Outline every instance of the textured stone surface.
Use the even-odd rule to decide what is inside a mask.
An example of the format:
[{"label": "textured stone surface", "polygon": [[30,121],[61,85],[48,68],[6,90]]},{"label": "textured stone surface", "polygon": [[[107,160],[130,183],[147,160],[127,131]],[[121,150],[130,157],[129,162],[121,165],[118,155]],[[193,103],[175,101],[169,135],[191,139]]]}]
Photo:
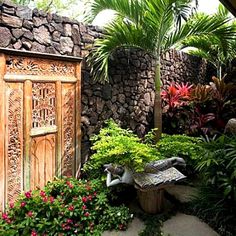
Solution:
[{"label": "textured stone surface", "polygon": [[182,214],[183,213],[179,213],[172,217],[168,220],[163,223],[163,227],[162,229],[164,236],[219,236],[218,234],[205,223],[201,221],[200,220],[200,219],[194,216]]},{"label": "textured stone surface", "polygon": [[16,28],[18,28],[22,26],[22,21],[23,23],[22,19],[21,19],[18,17],[10,15],[4,14],[3,13],[0,17],[0,23],[2,23],[2,24]]},{"label": "textured stone surface", "polygon": [[[126,50],[118,50],[114,55],[109,68],[110,79],[109,83],[100,83],[91,79],[89,67],[83,61],[82,70],[82,116],[86,118],[81,120],[83,146],[88,146],[91,135],[99,131],[105,120],[112,118],[121,124],[124,128],[129,127],[140,136],[145,135],[150,129],[153,122],[154,86],[154,72],[155,62],[150,55],[142,51],[134,50],[129,52]],[[27,50],[55,54],[70,55],[86,57],[91,49],[96,38],[102,38],[102,30],[95,26],[88,26],[58,15],[44,12],[36,9],[32,11],[26,7],[19,7],[11,3],[4,4],[0,11],[0,46],[5,47],[14,48],[20,50]],[[202,81],[206,73],[206,63],[198,58],[189,56],[183,53],[172,50],[161,56],[163,85],[167,81],[187,81],[198,82]]]},{"label": "textured stone surface", "polygon": [[41,44],[48,45],[51,43],[51,38],[50,34],[48,30],[45,26],[40,26],[39,28],[35,28],[33,32],[34,37],[37,42]]},{"label": "textured stone surface", "polygon": [[11,38],[11,33],[9,29],[2,27],[0,27],[0,47],[6,47],[10,44]]},{"label": "textured stone surface", "polygon": [[236,135],[236,118],[231,118],[233,119],[230,119],[227,123],[225,127],[225,133],[228,134],[232,135]]}]

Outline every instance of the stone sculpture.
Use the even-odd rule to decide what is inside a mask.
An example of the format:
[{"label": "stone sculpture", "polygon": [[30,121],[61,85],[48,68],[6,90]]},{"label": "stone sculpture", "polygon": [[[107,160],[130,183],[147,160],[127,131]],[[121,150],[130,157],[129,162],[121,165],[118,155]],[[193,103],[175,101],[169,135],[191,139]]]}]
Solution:
[{"label": "stone sculpture", "polygon": [[[107,187],[113,186],[121,183],[126,184],[134,184],[140,187],[158,186],[158,185],[166,183],[175,182],[182,179],[186,177],[173,166],[186,166],[184,159],[179,157],[173,157],[164,160],[160,160],[151,162],[147,164],[144,169],[144,172],[140,173],[133,173],[128,167],[117,166],[113,164],[108,164],[104,166],[107,173],[107,177],[106,182]],[[116,177],[113,180],[112,177]]]}]

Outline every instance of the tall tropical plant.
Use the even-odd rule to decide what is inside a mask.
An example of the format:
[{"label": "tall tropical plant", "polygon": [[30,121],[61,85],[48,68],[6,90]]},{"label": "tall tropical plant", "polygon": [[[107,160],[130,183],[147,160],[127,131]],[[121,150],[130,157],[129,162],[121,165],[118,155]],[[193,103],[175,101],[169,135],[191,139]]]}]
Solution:
[{"label": "tall tropical plant", "polygon": [[[214,34],[209,35],[200,35],[196,37],[190,37],[184,40],[182,48],[186,48],[191,47],[191,50],[188,51],[189,54],[195,55],[204,58],[212,64],[216,68],[217,72],[217,76],[220,80],[222,77],[222,67],[230,64],[232,60],[236,57],[236,37],[228,38],[220,37]],[[215,16],[221,19],[228,19],[230,14],[228,10],[220,3],[218,10],[215,14]],[[229,27],[235,28],[236,21],[231,20],[231,21],[227,23]]]},{"label": "tall tropical plant", "polygon": [[227,39],[232,37],[233,32],[232,28],[227,25],[228,20],[227,18],[197,14],[192,15],[185,23],[178,21],[180,15],[190,10],[189,4],[192,0],[131,0],[94,0],[91,4],[91,8],[89,17],[92,21],[97,14],[106,9],[114,10],[117,13],[115,19],[109,24],[105,28],[106,33],[103,39],[99,39],[95,42],[95,46],[90,55],[88,60],[91,67],[91,72],[95,79],[105,81],[109,79],[108,69],[109,59],[115,50],[119,48],[137,48],[142,49],[151,54],[156,59],[155,80],[154,120],[154,127],[157,128],[156,139],[158,141],[162,131],[161,89],[161,53],[163,53],[187,38],[194,35],[209,35],[213,33],[217,36],[223,36]]}]

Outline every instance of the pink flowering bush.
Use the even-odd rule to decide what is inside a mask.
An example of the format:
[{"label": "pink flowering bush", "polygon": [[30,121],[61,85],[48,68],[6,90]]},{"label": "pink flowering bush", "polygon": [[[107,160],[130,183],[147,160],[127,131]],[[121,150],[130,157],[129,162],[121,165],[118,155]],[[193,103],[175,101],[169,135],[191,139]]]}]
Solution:
[{"label": "pink flowering bush", "polygon": [[109,206],[107,198],[107,193],[99,181],[95,180],[88,182],[71,178],[65,179],[56,179],[55,181],[48,183],[44,189],[31,191],[21,194],[15,203],[10,203],[8,209],[2,213],[0,221],[0,235],[32,235],[30,236],[43,235],[100,235],[103,230],[116,228],[117,229],[125,229],[131,218],[127,207],[121,206],[119,212],[120,217],[116,217],[115,219],[110,219],[112,223],[109,220],[108,213],[112,211],[113,207]]}]

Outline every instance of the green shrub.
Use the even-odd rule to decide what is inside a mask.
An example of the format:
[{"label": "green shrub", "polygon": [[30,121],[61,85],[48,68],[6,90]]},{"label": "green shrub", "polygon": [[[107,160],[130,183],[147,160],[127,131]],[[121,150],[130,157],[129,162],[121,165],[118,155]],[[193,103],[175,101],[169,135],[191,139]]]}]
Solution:
[{"label": "green shrub", "polygon": [[[103,187],[102,189],[100,181],[94,180],[88,182],[71,178],[66,179],[58,179],[50,183],[42,190],[29,191],[21,195],[15,203],[10,205],[6,212],[2,214],[2,219],[0,219],[0,235],[8,236],[17,235],[100,235],[104,228],[110,229],[102,220],[107,212],[112,209],[108,204],[106,192]],[[127,214],[113,220],[115,225],[123,224],[125,228],[131,217],[126,208]]]},{"label": "green shrub", "polygon": [[194,166],[197,162],[199,158],[202,154],[204,150],[201,145],[202,141],[200,138],[191,137],[184,135],[171,135],[163,134],[161,139],[156,145],[163,159],[171,157],[176,156],[184,158],[186,162],[192,166]]},{"label": "green shrub", "polygon": [[107,126],[100,130],[99,134],[93,136],[92,140],[93,144],[92,148],[95,152],[91,157],[89,161],[85,164],[84,168],[85,172],[90,170],[90,173],[95,173],[97,174],[96,170],[102,170],[104,164],[114,163],[115,164],[129,167],[132,170],[138,172],[143,170],[145,164],[152,160],[159,159],[160,153],[154,148],[147,144],[142,143],[140,139],[136,135],[132,133],[132,131],[120,128],[114,121],[110,120],[107,122]]},{"label": "green shrub", "polygon": [[197,167],[198,170],[202,173],[202,177],[204,181],[207,185],[211,185],[220,190],[223,194],[224,198],[229,199],[232,201],[236,201],[236,141],[236,137],[221,136],[215,140],[203,143],[203,146],[205,150],[204,154],[199,157],[199,161]]}]

